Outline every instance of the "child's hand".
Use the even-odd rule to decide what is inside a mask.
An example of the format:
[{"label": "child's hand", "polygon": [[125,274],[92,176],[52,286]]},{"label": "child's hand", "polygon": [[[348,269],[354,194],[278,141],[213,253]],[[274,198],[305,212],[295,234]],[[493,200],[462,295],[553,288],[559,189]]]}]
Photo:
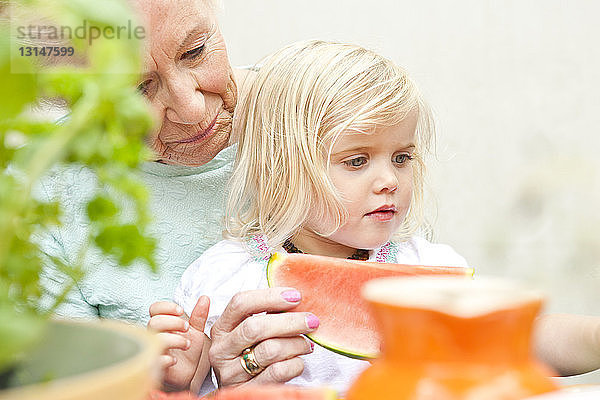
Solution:
[{"label": "child's hand", "polygon": [[161,367],[164,373],[163,383],[167,389],[180,390],[190,390],[197,393],[209,370],[208,353],[210,346],[210,339],[203,333],[209,309],[209,298],[201,295],[188,320],[181,307],[174,303],[165,301],[153,303],[150,308],[150,319],[147,327],[157,332],[165,346],[165,350],[160,359]]}]

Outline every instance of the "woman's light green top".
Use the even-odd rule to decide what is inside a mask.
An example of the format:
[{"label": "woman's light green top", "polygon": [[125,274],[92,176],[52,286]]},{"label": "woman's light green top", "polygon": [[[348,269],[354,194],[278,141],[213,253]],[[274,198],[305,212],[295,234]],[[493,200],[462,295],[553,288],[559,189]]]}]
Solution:
[{"label": "woman's light green top", "polygon": [[[150,227],[150,232],[157,240],[156,260],[160,271],[154,275],[142,262],[125,269],[118,267],[114,261],[95,250],[88,251],[84,265],[89,274],[67,297],[66,301],[56,312],[61,317],[105,318],[118,319],[145,324],[149,318],[148,309],[154,301],[171,299],[182,275],[187,266],[222,237],[222,223],[227,183],[231,174],[237,146],[230,146],[222,151],[210,162],[200,167],[187,167],[148,162],[141,167],[140,175],[150,192],[149,207],[154,219]],[[50,175],[40,186],[40,195],[49,199],[59,198],[65,202],[62,228],[40,235],[44,252],[69,263],[77,255],[89,228],[84,208],[85,202],[94,195],[96,188],[96,179],[94,174],[86,168],[71,168]],[[49,305],[71,279],[58,272],[48,258],[42,282],[46,293],[45,304]]]}]

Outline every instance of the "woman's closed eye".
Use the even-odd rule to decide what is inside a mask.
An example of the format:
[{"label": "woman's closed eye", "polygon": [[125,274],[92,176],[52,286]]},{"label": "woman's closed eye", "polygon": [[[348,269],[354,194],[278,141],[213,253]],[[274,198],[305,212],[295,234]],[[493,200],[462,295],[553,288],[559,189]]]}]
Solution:
[{"label": "woman's closed eye", "polygon": [[343,161],[343,162],[346,166],[354,168],[358,168],[362,166],[368,162],[367,157],[361,156],[357,157],[356,157]]},{"label": "woman's closed eye", "polygon": [[152,93],[151,94],[153,82],[151,79],[148,79],[138,85],[137,88],[138,92],[143,96],[147,97],[151,97]]},{"label": "woman's closed eye", "polygon": [[392,161],[397,164],[402,165],[406,164],[408,161],[413,160],[414,157],[410,154],[406,153],[398,153],[393,156]]},{"label": "woman's closed eye", "polygon": [[201,45],[191,50],[187,51],[182,54],[180,58],[183,60],[192,60],[197,58],[202,54],[204,49],[204,45]]}]

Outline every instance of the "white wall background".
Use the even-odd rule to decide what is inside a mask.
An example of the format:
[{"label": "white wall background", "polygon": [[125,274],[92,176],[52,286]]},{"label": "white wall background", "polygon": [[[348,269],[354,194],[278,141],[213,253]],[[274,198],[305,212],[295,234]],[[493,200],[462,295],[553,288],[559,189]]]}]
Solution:
[{"label": "white wall background", "polygon": [[[548,292],[547,311],[600,314],[600,81],[600,0],[485,0],[357,1],[310,0],[298,1],[272,0],[225,0],[221,23],[233,65],[248,65],[289,42],[310,38],[333,39],[357,43],[375,49],[409,70],[436,112],[438,123],[437,161],[432,165],[430,182],[437,202],[437,217],[434,224],[435,240],[450,244],[475,266],[479,275],[488,274],[507,276],[532,283]],[[564,382],[600,382],[600,373],[569,379]]]}]

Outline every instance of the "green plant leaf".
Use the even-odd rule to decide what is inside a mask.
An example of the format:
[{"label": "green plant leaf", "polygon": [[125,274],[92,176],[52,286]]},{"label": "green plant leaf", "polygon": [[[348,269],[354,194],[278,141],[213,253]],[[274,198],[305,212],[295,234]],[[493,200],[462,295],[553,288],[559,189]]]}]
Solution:
[{"label": "green plant leaf", "polygon": [[[3,94],[0,98],[0,120],[13,117],[19,114],[27,104],[31,103],[36,99],[37,91],[37,82],[35,73],[29,59],[18,55],[18,49],[9,42],[10,34],[8,30],[4,29],[0,29],[0,84]],[[12,70],[18,71],[22,73],[13,73]]]},{"label": "green plant leaf", "polygon": [[[105,25],[122,26],[127,26],[128,21],[132,19],[131,11],[123,1],[113,0],[104,0],[100,2],[85,0],[70,0],[65,3],[67,9],[71,14],[89,22]],[[76,21],[80,23],[83,21]]]},{"label": "green plant leaf", "polygon": [[37,343],[42,337],[45,327],[45,319],[40,318],[40,316],[30,311],[17,311],[7,303],[3,302],[7,299],[1,299],[0,310],[0,341],[3,344],[0,347],[0,372],[16,362],[23,353]]},{"label": "green plant leaf", "polygon": [[156,246],[154,239],[143,236],[135,225],[130,224],[124,225],[109,225],[102,230],[95,239],[95,243],[106,253],[115,257],[120,266],[129,266],[134,260],[139,259],[145,260],[153,267],[155,262],[151,262],[151,256]]},{"label": "green plant leaf", "polygon": [[108,198],[102,195],[98,195],[92,200],[87,204],[87,212],[88,218],[92,221],[108,220],[112,220],[117,213],[118,209],[114,202]]}]

